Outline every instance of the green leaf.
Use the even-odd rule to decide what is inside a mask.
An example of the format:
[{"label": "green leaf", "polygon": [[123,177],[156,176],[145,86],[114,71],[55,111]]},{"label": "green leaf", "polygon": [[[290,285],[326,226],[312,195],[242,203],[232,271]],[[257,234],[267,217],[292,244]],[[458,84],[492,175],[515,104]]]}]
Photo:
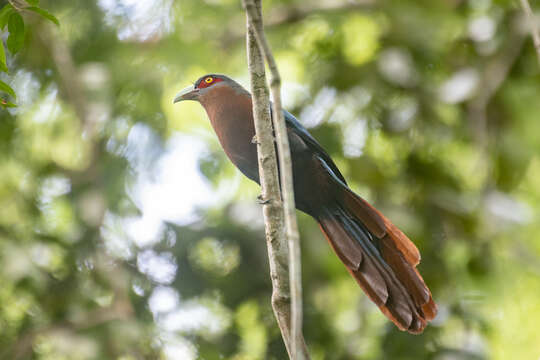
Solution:
[{"label": "green leaf", "polygon": [[4,82],[0,80],[0,91],[3,91],[9,94],[13,97],[16,98],[16,96],[15,92],[9,85]]},{"label": "green leaf", "polygon": [[6,72],[6,73],[8,72],[8,68],[7,68],[5,51],[3,42],[0,38],[0,70]]},{"label": "green leaf", "polygon": [[0,29],[4,29],[7,24],[8,20],[10,16],[14,11],[14,9],[11,4],[6,4],[0,11]]},{"label": "green leaf", "polygon": [[24,41],[24,22],[20,14],[15,12],[10,15],[8,23],[9,36],[7,40],[7,46],[10,52],[13,54],[17,53],[23,45]]},{"label": "green leaf", "polygon": [[36,7],[39,3],[39,0],[26,0],[27,3],[31,5],[36,5]]},{"label": "green leaf", "polygon": [[57,25],[58,26],[60,26],[60,24],[57,18],[53,15],[47,11],[43,9],[36,6],[33,6],[25,8],[25,10],[29,10],[35,12],[39,14],[43,17],[51,21]]}]

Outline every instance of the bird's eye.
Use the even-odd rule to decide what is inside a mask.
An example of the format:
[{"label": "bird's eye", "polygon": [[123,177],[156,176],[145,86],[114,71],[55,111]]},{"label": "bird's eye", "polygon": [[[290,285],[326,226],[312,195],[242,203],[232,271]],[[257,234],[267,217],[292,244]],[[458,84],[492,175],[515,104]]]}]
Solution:
[{"label": "bird's eye", "polygon": [[211,77],[206,77],[204,81],[208,84],[212,82],[213,80],[213,78]]}]

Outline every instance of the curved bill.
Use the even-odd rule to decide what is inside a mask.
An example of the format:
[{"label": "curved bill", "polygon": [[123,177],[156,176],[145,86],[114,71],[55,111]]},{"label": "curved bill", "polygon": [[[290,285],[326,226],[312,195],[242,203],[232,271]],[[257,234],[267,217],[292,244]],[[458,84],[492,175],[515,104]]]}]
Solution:
[{"label": "curved bill", "polygon": [[197,98],[199,90],[194,87],[194,85],[190,85],[179,92],[175,97],[172,103],[176,103],[185,100],[192,100]]}]

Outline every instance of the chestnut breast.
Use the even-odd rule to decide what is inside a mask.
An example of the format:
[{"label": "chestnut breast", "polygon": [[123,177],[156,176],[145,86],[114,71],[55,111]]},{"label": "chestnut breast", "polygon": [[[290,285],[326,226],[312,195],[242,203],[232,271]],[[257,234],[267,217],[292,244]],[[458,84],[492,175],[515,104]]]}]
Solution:
[{"label": "chestnut breast", "polygon": [[257,152],[256,144],[252,143],[252,140],[255,135],[255,131],[252,112],[252,106],[251,97],[248,92],[238,90],[224,84],[217,84],[200,98],[200,101],[207,113],[211,123],[225,152],[229,158],[242,173],[249,178],[259,183]]}]

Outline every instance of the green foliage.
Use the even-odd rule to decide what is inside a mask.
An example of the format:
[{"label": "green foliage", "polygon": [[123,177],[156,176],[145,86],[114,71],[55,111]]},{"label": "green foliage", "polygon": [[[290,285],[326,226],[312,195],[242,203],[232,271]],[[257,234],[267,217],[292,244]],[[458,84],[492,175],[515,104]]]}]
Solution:
[{"label": "green foliage", "polygon": [[58,26],[60,26],[60,24],[57,18],[53,15],[44,9],[41,8],[37,6],[31,6],[26,8],[25,9],[25,10],[32,11],[40,15],[44,18],[52,22]]},{"label": "green foliage", "polygon": [[[32,0],[5,4],[0,10],[0,27],[9,42],[0,48],[0,90],[18,102],[1,100],[0,136],[0,359],[285,359],[287,355],[271,309],[271,290],[257,185],[239,175],[222,150],[199,103],[171,104],[176,92],[207,72],[226,73],[248,86],[244,33],[245,19],[238,1],[163,0],[147,1]],[[299,213],[302,246],[305,336],[314,359],[530,359],[540,355],[535,326],[539,322],[540,206],[540,71],[532,42],[519,24],[522,20],[513,1],[382,1],[362,6],[335,0],[332,10],[316,1],[264,0],[267,33],[282,74],[285,105],[329,151],[353,189],[377,207],[413,240],[423,255],[419,268],[440,307],[440,315],[419,337],[399,332],[365,296],[333,253],[313,219]],[[59,16],[62,27],[52,26],[48,14]]]},{"label": "green foliage", "polygon": [[16,97],[16,95],[13,89],[7,84],[2,81],[0,81],[0,90],[5,92],[9,94],[14,97]]},{"label": "green foliage", "polygon": [[[8,49],[13,56],[20,51],[24,44],[26,31],[24,21],[21,13],[28,11],[34,12],[46,19],[52,22],[58,26],[60,25],[58,19],[53,15],[39,6],[39,0],[26,1],[30,6],[14,8],[11,3],[5,4],[0,10],[0,31],[7,27],[9,34],[6,43]],[[0,70],[7,73],[8,69],[6,60],[6,56],[3,41],[0,41]],[[9,85],[2,81],[0,83],[0,90],[16,98],[15,92]],[[10,107],[15,107],[16,105],[2,98],[0,104],[3,108]]]},{"label": "green foliage", "polygon": [[6,26],[10,17],[15,11],[15,10],[12,5],[8,3],[3,6],[0,10],[0,29],[4,29]]},{"label": "green foliage", "polygon": [[9,36],[7,40],[7,46],[9,50],[12,54],[16,54],[21,48],[23,46],[25,34],[24,22],[21,15],[17,12],[13,12],[9,17],[8,24]]},{"label": "green foliage", "polygon": [[4,47],[3,42],[0,42],[0,70],[7,73],[8,71],[7,65],[6,64],[6,58],[5,51]]}]

